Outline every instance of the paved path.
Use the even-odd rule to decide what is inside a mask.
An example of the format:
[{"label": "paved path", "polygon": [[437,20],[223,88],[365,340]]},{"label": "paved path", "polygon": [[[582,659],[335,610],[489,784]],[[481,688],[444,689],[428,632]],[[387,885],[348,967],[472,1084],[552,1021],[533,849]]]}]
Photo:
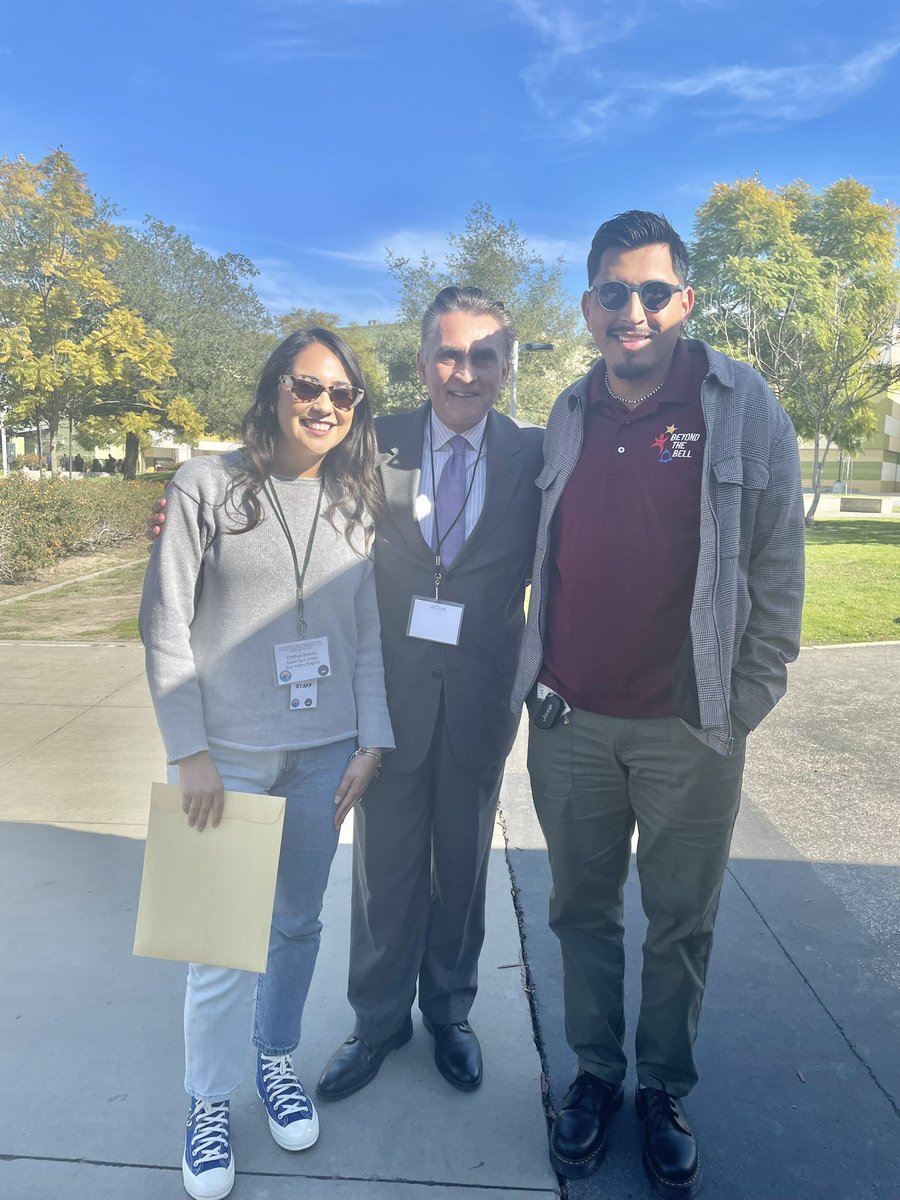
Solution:
[{"label": "paved path", "polygon": [[[180,1025],[184,967],[130,956],[150,780],[164,778],[164,759],[143,674],[143,651],[137,645],[70,646],[0,643],[0,820],[0,979],[0,1200],[105,1200],[182,1198],[180,1158],[185,1112]],[[451,1090],[433,1068],[431,1040],[417,1019],[413,1042],[388,1058],[374,1084],[340,1104],[320,1107],[322,1134],[315,1148],[294,1157],[272,1144],[250,1075],[232,1107],[238,1176],[233,1200],[450,1200],[487,1195],[502,1200],[534,1200],[559,1194],[548,1161],[538,1059],[522,977],[519,938],[506,861],[498,842],[489,876],[489,934],[481,960],[481,989],[472,1017],[485,1045],[486,1082],[469,1096]],[[311,1087],[335,1046],[353,1029],[346,991],[350,848],[345,841],[339,848],[326,898],[322,950],[305,1017],[298,1069]]]},{"label": "paved path", "polygon": [[[701,1080],[687,1104],[702,1148],[705,1200],[893,1200],[900,1196],[900,758],[900,644],[806,649],[791,669],[789,693],[749,743],[743,798],[720,908],[698,1046]],[[504,809],[537,1021],[552,1100],[558,1102],[575,1073],[575,1062],[563,1037],[558,947],[546,924],[549,870],[527,789],[523,746],[520,742],[507,766]],[[627,1104],[613,1129],[608,1159],[596,1176],[569,1185],[571,1200],[644,1197],[636,1119]],[[638,998],[643,919],[634,870],[626,888],[627,1012],[629,1036],[633,1034]]]},{"label": "paved path", "polygon": [[[723,896],[698,1053],[703,1078],[688,1102],[704,1155],[706,1200],[896,1200],[900,1195],[900,832],[897,814],[900,645],[807,650],[793,669],[790,694],[750,744],[742,810]],[[24,1200],[180,1197],[179,1140],[184,1116],[179,1043],[183,967],[130,956],[149,780],[162,777],[163,761],[137,647],[0,644],[0,829],[0,1024],[0,1199]],[[549,882],[546,857],[527,794],[522,738],[510,761],[501,805],[509,852],[495,849],[489,884],[489,932],[473,1019],[485,1047],[485,1085],[473,1096],[455,1093],[435,1074],[428,1037],[417,1023],[414,1041],[387,1060],[376,1082],[352,1099],[323,1109],[320,1144],[296,1158],[270,1142],[251,1084],[235,1101],[236,1200],[462,1200],[479,1196],[516,1200],[558,1194],[547,1160],[537,1038],[554,1103],[564,1094],[575,1066],[563,1036],[558,947],[545,926]],[[327,897],[322,954],[308,1009],[298,1067],[310,1083],[352,1023],[345,997],[349,846],[340,846]],[[615,1121],[608,1160],[594,1177],[568,1185],[570,1198],[646,1198],[634,1115],[627,1106]],[[629,1028],[636,1012],[642,917],[634,878],[627,888]],[[523,949],[529,973],[526,995],[518,965]]]}]

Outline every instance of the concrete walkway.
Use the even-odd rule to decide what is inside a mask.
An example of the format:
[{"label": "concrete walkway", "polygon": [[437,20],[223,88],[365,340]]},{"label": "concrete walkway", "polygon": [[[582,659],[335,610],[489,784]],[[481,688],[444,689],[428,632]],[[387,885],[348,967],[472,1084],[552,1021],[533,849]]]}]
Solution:
[{"label": "concrete walkway", "polygon": [[[701,1147],[705,1200],[898,1200],[900,1196],[900,811],[900,644],[807,649],[790,669],[789,693],[749,742],[742,801],[721,902],[697,1049],[701,1081],[686,1103]],[[575,1062],[563,1035],[558,947],[546,924],[549,871],[527,790],[523,746],[519,743],[507,765],[504,807],[538,1028],[552,1099],[557,1104],[574,1076]],[[569,1184],[570,1200],[621,1200],[645,1196],[637,1122],[631,1108],[632,1077],[624,1110],[613,1127],[608,1158],[595,1176]],[[629,1039],[633,1035],[639,998],[640,946],[645,926],[633,868],[626,890],[626,1013]]]},{"label": "concrete walkway", "polygon": [[[142,648],[133,644],[97,646],[0,643],[0,819],[0,957],[0,1027],[0,1198],[4,1200],[107,1199],[159,1200],[183,1196],[179,1163],[186,1108],[181,1037],[184,966],[131,957],[150,781],[164,778],[164,758],[144,677]],[[489,878],[489,932],[481,962],[481,990],[471,1018],[486,1048],[484,1086],[469,1096],[450,1089],[433,1067],[431,1039],[417,1020],[414,1041],[387,1059],[375,1083],[345,1102],[320,1107],[321,1138],[309,1152],[292,1156],[273,1145],[253,1085],[249,1045],[247,1080],[232,1106],[237,1172],[234,1200],[279,1200],[300,1196],[325,1200],[444,1200],[486,1195],[508,1200],[557,1196],[557,1181],[548,1163],[539,1063],[522,976],[519,936],[504,853],[497,843]],[[310,1089],[334,1048],[352,1031],[353,1017],[345,996],[348,944],[350,847],[342,837],[326,899],[322,951],[307,1008],[297,1067]]]},{"label": "concrete walkway", "polygon": [[[790,693],[749,746],[743,805],[722,901],[698,1053],[702,1080],[688,1103],[704,1156],[705,1200],[892,1200],[900,1196],[900,766],[895,737],[900,724],[900,645],[807,650],[792,670]],[[180,1030],[184,967],[130,956],[149,782],[163,777],[163,759],[137,647],[0,643],[0,1026],[0,1199],[7,1200],[183,1197],[178,1163],[184,1116]],[[482,1196],[521,1200],[560,1193],[547,1161],[541,1068],[551,1100],[558,1104],[575,1069],[563,1032],[558,948],[545,923],[550,874],[526,788],[523,738],[508,765],[501,810],[509,850],[494,849],[489,886],[489,929],[473,1020],[485,1050],[485,1085],[471,1096],[453,1092],[433,1069],[430,1039],[417,1021],[414,1041],[387,1059],[375,1083],[341,1104],[321,1107],[322,1136],[314,1149],[293,1157],[272,1144],[250,1080],[234,1103],[235,1200],[461,1200]],[[345,998],[350,846],[340,846],[326,900],[324,941],[296,1062],[309,1087],[353,1021]],[[610,1154],[597,1175],[568,1185],[568,1197],[634,1200],[647,1196],[634,1114],[627,1105],[612,1128]],[[634,877],[627,887],[628,1023],[635,1027],[642,917]]]}]

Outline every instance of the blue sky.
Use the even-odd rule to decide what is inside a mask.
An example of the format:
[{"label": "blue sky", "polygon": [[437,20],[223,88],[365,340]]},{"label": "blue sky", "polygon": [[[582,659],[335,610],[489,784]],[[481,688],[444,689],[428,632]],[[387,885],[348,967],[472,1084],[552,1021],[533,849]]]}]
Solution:
[{"label": "blue sky", "polygon": [[57,144],[69,151],[95,191],[121,206],[124,219],[139,222],[147,212],[176,226],[212,252],[243,252],[261,268],[256,289],[274,312],[300,305],[337,311],[345,320],[389,319],[394,314],[396,291],[384,268],[384,247],[417,259],[424,250],[437,258],[475,200],[487,201],[546,257],[564,256],[566,285],[580,294],[587,246],[599,222],[627,207],[663,210],[685,235],[712,184],[755,173],[771,187],[801,177],[817,188],[850,174],[873,188],[875,199],[900,201],[900,14],[893,0],[850,6],[830,0],[626,0],[217,0],[158,0],[152,5],[90,0],[10,3],[0,23],[0,155],[35,160]]}]

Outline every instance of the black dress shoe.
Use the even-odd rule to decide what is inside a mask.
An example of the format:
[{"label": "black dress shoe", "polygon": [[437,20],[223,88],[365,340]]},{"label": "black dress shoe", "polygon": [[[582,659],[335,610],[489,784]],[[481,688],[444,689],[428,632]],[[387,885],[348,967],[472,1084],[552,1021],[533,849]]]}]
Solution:
[{"label": "black dress shoe", "polygon": [[613,1113],[621,1107],[623,1099],[623,1085],[609,1083],[585,1071],[579,1071],[562,1104],[553,1126],[550,1139],[550,1158],[554,1169],[566,1178],[582,1178],[593,1172],[601,1162],[607,1150],[607,1128]]},{"label": "black dress shoe", "polygon": [[700,1190],[701,1176],[698,1151],[695,1138],[681,1101],[659,1089],[640,1086],[636,1095],[636,1109],[644,1129],[643,1162],[652,1187],[657,1194],[672,1200],[695,1197]]},{"label": "black dress shoe", "polygon": [[425,1026],[435,1039],[435,1063],[440,1073],[451,1085],[460,1090],[469,1091],[478,1087],[482,1080],[483,1067],[481,1051],[478,1039],[467,1021],[445,1024],[436,1024],[423,1017]]},{"label": "black dress shoe", "polygon": [[325,1068],[317,1084],[316,1092],[319,1097],[326,1100],[339,1100],[357,1092],[375,1078],[384,1059],[389,1052],[400,1047],[410,1040],[412,1033],[412,1020],[408,1017],[396,1032],[380,1042],[369,1043],[353,1034],[335,1051]]}]

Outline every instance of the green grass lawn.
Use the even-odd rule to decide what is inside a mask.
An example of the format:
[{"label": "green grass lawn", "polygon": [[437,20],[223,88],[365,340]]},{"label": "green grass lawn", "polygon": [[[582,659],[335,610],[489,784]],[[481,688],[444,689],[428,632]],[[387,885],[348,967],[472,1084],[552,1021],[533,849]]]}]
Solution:
[{"label": "green grass lawn", "polygon": [[802,639],[804,645],[900,640],[900,518],[886,518],[818,520],[807,533],[806,584]]},{"label": "green grass lawn", "polygon": [[[900,640],[900,518],[884,518],[819,520],[807,534],[807,584],[802,637],[804,645]],[[143,543],[138,541],[122,548],[121,553],[141,560],[117,571],[0,608],[0,639],[79,641],[129,640],[137,637],[136,616],[144,570]],[[52,582],[53,572],[47,572],[45,582]]]}]

